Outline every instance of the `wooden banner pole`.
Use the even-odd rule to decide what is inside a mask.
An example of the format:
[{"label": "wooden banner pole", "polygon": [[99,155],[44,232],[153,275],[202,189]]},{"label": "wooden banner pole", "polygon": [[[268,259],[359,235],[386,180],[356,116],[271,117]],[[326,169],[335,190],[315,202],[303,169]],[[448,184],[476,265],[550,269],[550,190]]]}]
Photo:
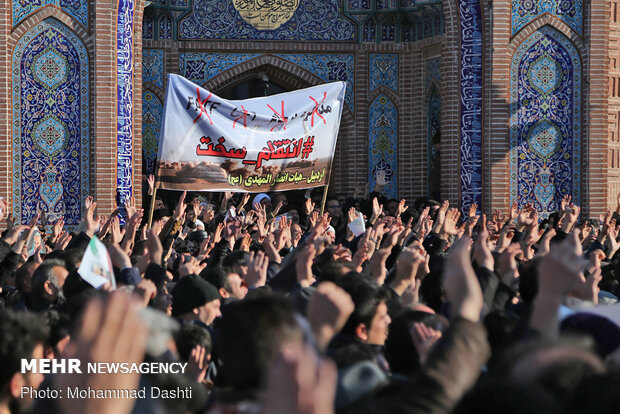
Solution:
[{"label": "wooden banner pole", "polygon": [[156,199],[157,187],[156,183],[155,183],[152,196],[149,210],[148,225],[148,229],[150,229],[152,225],[152,222],[155,204]]}]

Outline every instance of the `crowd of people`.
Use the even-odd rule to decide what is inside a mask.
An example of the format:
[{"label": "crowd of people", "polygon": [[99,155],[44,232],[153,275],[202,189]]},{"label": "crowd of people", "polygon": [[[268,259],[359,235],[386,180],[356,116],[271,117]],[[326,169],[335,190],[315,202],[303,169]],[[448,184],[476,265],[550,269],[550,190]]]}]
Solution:
[{"label": "crowd of people", "polygon": [[[106,218],[97,216],[97,200],[87,197],[81,225],[69,232],[62,219],[52,224],[38,214],[28,223],[14,224],[6,201],[0,201],[5,228],[0,243],[0,413],[202,413],[225,414],[448,413],[620,413],[620,327],[617,322],[620,269],[619,239],[620,209],[593,218],[581,217],[580,208],[565,196],[556,212],[543,219],[531,205],[481,214],[475,204],[464,215],[450,203],[421,198],[408,205],[405,200],[386,199],[377,188],[351,194],[330,194],[321,213],[322,190],[252,194],[172,192],[156,200],[152,219],[131,200]],[[24,373],[22,360],[45,359],[79,359],[82,364],[104,362],[186,364],[183,373]],[[81,277],[78,267],[93,236],[105,243],[114,269],[115,282],[96,289]],[[74,387],[96,390],[158,388],[158,397],[54,398],[53,391]],[[142,206],[151,205],[147,195]]]}]

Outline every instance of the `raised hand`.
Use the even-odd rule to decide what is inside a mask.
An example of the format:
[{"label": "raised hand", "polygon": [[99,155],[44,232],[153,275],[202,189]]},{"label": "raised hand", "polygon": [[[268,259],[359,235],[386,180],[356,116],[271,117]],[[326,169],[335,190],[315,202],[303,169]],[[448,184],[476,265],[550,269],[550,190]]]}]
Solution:
[{"label": "raised hand", "polygon": [[473,322],[478,322],[483,303],[483,298],[481,289],[471,264],[469,254],[469,248],[470,238],[464,237],[455,242],[449,251],[448,257],[444,269],[443,284],[448,300],[451,304],[452,317],[460,317]]},{"label": "raised hand", "polygon": [[255,288],[260,287],[265,285],[267,276],[267,272],[269,261],[268,257],[261,251],[251,252],[248,261],[248,270],[245,277],[245,280],[249,288]]},{"label": "raised hand", "polygon": [[193,348],[191,352],[188,360],[187,371],[186,370],[188,376],[196,381],[196,382],[201,383],[204,381],[209,363],[209,355],[206,354],[206,349],[198,344],[197,346]]},{"label": "raised hand", "polygon": [[313,284],[315,280],[312,271],[312,265],[316,252],[316,250],[313,243],[306,243],[297,256],[295,265],[298,283],[303,287],[307,287]]},{"label": "raised hand", "polygon": [[410,329],[410,333],[412,340],[420,359],[420,363],[424,364],[434,344],[441,338],[442,334],[441,332],[427,326],[423,323],[419,322],[415,322]]},{"label": "raised hand", "polygon": [[176,220],[181,220],[182,217],[187,207],[187,204],[185,203],[186,191],[184,191],[178,201],[173,214],[173,219]]},{"label": "raised hand", "polygon": [[148,195],[152,196],[154,192],[155,180],[154,175],[150,174],[146,177],[146,179],[148,187]]},{"label": "raised hand", "polygon": [[515,243],[509,245],[500,255],[498,259],[498,270],[502,281],[506,286],[512,287],[514,282],[519,276],[518,268],[516,260],[516,256],[522,253],[522,249],[519,243]]},{"label": "raised hand", "polygon": [[435,221],[433,227],[433,232],[436,233],[440,233],[444,225],[444,221],[445,221],[449,206],[449,202],[448,200],[444,200],[441,205],[437,212]]},{"label": "raised hand", "polygon": [[146,244],[151,263],[161,265],[162,263],[163,247],[159,238],[154,229],[148,229],[146,235],[147,239]]},{"label": "raised hand", "polygon": [[493,272],[494,268],[494,259],[488,244],[488,230],[484,230],[479,233],[478,237],[475,242],[473,248],[473,259],[479,266],[487,269]]},{"label": "raised hand", "polygon": [[354,310],[354,304],[349,294],[339,287],[330,282],[323,282],[318,285],[317,290],[312,296],[308,304],[307,313],[308,320],[317,340],[320,349],[325,350],[331,340],[344,326],[348,318]]},{"label": "raised hand", "polygon": [[452,235],[456,235],[460,232],[457,228],[457,224],[460,217],[460,212],[455,208],[451,208],[446,214],[442,229],[441,230],[442,235],[445,237]]},{"label": "raised hand", "polygon": [[330,361],[320,361],[314,350],[309,347],[288,349],[280,351],[275,360],[269,366],[266,377],[267,387],[264,399],[264,408],[263,413],[276,414],[334,414],[337,373],[335,365]]},{"label": "raised hand", "polygon": [[378,200],[375,196],[372,201],[372,215],[370,220],[369,221],[374,224],[374,223],[379,217],[382,214],[383,210],[383,205],[379,204]]},{"label": "raised hand", "polygon": [[306,215],[308,216],[313,212],[315,207],[315,203],[313,203],[311,198],[307,198],[304,205]]}]

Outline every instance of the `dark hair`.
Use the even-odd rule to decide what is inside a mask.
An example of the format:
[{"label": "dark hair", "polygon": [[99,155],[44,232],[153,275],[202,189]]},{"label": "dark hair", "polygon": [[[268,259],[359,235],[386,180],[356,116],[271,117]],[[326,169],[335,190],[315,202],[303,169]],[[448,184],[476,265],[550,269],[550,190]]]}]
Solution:
[{"label": "dark hair", "polygon": [[361,280],[347,278],[342,281],[341,286],[351,297],[355,305],[355,309],[348,319],[341,332],[350,335],[355,335],[356,328],[363,323],[369,329],[376,312],[379,304],[383,302],[387,304],[389,296],[385,289]]},{"label": "dark hair", "polygon": [[230,303],[220,323],[221,327],[217,345],[217,352],[222,363],[222,371],[218,376],[216,385],[228,386],[238,390],[252,391],[260,389],[263,383],[263,377],[271,360],[283,342],[298,335],[301,339],[302,332],[294,316],[294,311],[292,305],[286,298],[272,294],[265,294]]},{"label": "dark hair", "polygon": [[52,349],[57,357],[59,355],[59,351],[57,347],[59,341],[70,335],[70,321],[68,315],[61,313],[56,310],[46,310],[45,315],[49,329],[49,336],[46,345]]},{"label": "dark hair", "polygon": [[247,265],[248,253],[244,251],[238,250],[230,253],[224,258],[222,262],[222,266],[231,268],[235,266],[240,266]]},{"label": "dark hair", "polygon": [[228,276],[231,270],[228,268],[217,266],[218,267],[204,268],[200,274],[200,277],[210,283],[218,289],[223,288],[228,292],[232,294]]},{"label": "dark hair", "polygon": [[194,347],[199,346],[204,347],[207,355],[211,354],[212,348],[212,343],[211,336],[206,328],[192,323],[184,323],[181,327],[174,335],[176,345],[180,358],[184,361],[188,361],[191,353]]},{"label": "dark hair", "polygon": [[51,282],[56,287],[60,293],[62,288],[59,283],[54,272],[54,267],[61,267],[65,269],[64,261],[56,259],[51,259],[43,262],[34,272],[32,278],[32,296],[34,301],[41,301],[44,291],[44,286],[47,281]]},{"label": "dark hair", "polygon": [[409,376],[419,370],[421,366],[418,353],[414,345],[410,332],[413,323],[418,322],[422,323],[430,328],[440,331],[444,328],[440,319],[437,315],[426,312],[411,310],[406,310],[394,318],[390,324],[389,333],[385,345],[385,355],[390,365],[392,372]]},{"label": "dark hair", "polygon": [[16,287],[20,292],[24,292],[27,284],[30,285],[30,289],[32,286],[32,277],[34,273],[35,267],[35,262],[29,262],[20,267],[15,273],[14,277],[15,281]]},{"label": "dark hair", "polygon": [[0,316],[0,356],[0,393],[6,389],[6,386],[15,373],[20,372],[20,367],[21,359],[31,359],[35,348],[39,344],[43,345],[47,338],[48,333],[47,328],[41,319],[34,314],[24,311],[1,310]]}]

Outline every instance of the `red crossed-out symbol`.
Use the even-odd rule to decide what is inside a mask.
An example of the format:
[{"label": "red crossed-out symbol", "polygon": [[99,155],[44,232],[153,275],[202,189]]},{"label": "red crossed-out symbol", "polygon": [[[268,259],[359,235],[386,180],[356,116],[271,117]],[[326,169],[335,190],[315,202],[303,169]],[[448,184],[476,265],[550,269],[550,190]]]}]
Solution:
[{"label": "red crossed-out symbol", "polygon": [[242,119],[244,128],[247,128],[246,122],[247,118],[249,112],[245,109],[243,105],[241,105],[241,106],[243,113],[243,114],[236,118],[233,123],[233,128],[235,128],[235,125],[239,119]]},{"label": "red crossed-out symbol", "polygon": [[311,127],[315,126],[314,125],[314,118],[315,114],[324,121],[324,124],[326,124],[326,120],[324,118],[318,111],[319,107],[323,104],[326,99],[326,92],[324,92],[324,96],[321,102],[317,102],[312,96],[308,97],[315,103],[315,107],[312,112],[311,123]]},{"label": "red crossed-out symbol", "polygon": [[284,110],[284,101],[281,101],[281,113],[278,113],[272,106],[268,104],[267,106],[277,115],[278,119],[278,124],[271,128],[270,131],[272,131],[278,126],[283,124],[283,130],[286,130],[286,127],[288,119],[285,117]]},{"label": "red crossed-out symbol", "polygon": [[199,107],[200,111],[200,112],[196,118],[195,117],[194,123],[196,123],[203,113],[206,115],[212,125],[213,125],[213,122],[211,118],[206,110],[204,106],[209,100],[212,95],[210,92],[206,99],[201,101],[200,93],[200,89],[198,87],[196,88],[197,92],[197,103]]}]

